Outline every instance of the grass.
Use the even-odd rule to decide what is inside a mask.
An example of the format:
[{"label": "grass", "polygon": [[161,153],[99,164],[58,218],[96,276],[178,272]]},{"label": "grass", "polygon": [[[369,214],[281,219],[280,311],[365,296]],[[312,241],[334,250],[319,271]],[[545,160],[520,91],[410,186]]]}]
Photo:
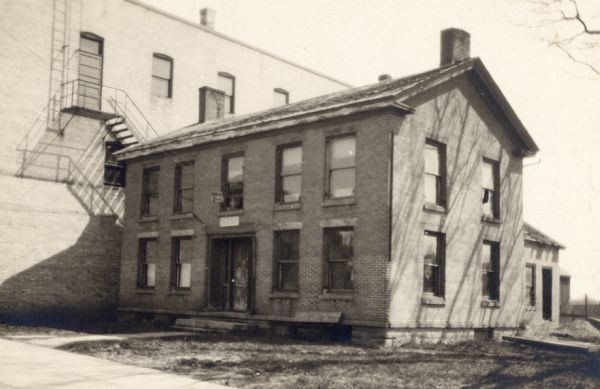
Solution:
[{"label": "grass", "polygon": [[528,348],[504,343],[463,343],[455,345],[431,346],[424,348],[386,348],[327,343],[312,343],[277,337],[268,337],[209,334],[202,334],[181,340],[132,340],[116,342],[73,344],[63,348],[69,350],[129,364],[133,364],[190,376],[196,379],[245,388],[286,387],[334,388],[397,387],[501,387],[509,386],[530,387],[597,387],[600,377],[600,359],[586,354],[572,354]]}]

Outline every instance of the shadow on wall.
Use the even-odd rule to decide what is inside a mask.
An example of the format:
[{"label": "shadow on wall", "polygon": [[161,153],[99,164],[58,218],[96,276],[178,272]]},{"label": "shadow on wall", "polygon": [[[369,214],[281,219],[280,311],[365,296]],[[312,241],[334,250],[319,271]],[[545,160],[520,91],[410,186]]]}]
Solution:
[{"label": "shadow on wall", "polygon": [[72,327],[82,323],[99,320],[111,320],[115,318],[119,283],[121,228],[117,225],[115,216],[98,216],[90,215],[89,221],[75,243],[69,247],[23,271],[14,274],[0,284],[0,320],[7,322],[33,325],[40,324],[51,324],[66,327]]},{"label": "shadow on wall", "polygon": [[[411,103],[414,107],[432,100],[428,117],[417,124],[428,126],[428,136],[450,139],[447,145],[448,159],[447,190],[449,194],[448,214],[440,219],[439,230],[445,233],[446,251],[460,254],[460,263],[454,263],[446,281],[446,299],[444,307],[424,307],[418,298],[412,297],[408,299],[413,304],[387,307],[392,311],[400,309],[404,311],[399,321],[422,328],[436,328],[441,332],[441,341],[452,334],[451,328],[470,328],[502,326],[515,321],[513,311],[521,311],[520,290],[522,268],[521,259],[522,224],[514,222],[522,219],[520,180],[514,178],[520,174],[518,163],[508,164],[506,174],[501,177],[500,190],[503,194],[500,207],[504,222],[498,230],[497,239],[506,243],[501,247],[505,257],[500,270],[500,285],[505,287],[504,293],[511,295],[511,303],[506,305],[506,300],[494,310],[481,310],[481,272],[473,270],[480,266],[480,248],[482,239],[486,238],[486,228],[482,228],[481,219],[480,191],[472,191],[473,183],[480,184],[479,164],[482,150],[493,149],[491,141],[485,139],[489,128],[504,148],[510,150],[512,146],[506,137],[496,131],[497,126],[487,110],[474,96],[472,89],[449,83]],[[420,296],[422,287],[422,262],[418,246],[413,242],[419,242],[423,233],[422,184],[423,171],[418,169],[401,169],[399,165],[397,182],[402,189],[397,189],[393,231],[402,231],[393,235],[391,251],[399,255],[393,259],[389,291],[392,297],[412,293]],[[416,167],[422,159],[422,138],[403,134],[407,129],[402,127],[397,133],[407,144],[402,150],[404,161],[415,161]],[[420,335],[415,333],[409,336],[414,342]],[[464,228],[474,221],[472,230]],[[452,261],[455,257],[446,259]]]}]

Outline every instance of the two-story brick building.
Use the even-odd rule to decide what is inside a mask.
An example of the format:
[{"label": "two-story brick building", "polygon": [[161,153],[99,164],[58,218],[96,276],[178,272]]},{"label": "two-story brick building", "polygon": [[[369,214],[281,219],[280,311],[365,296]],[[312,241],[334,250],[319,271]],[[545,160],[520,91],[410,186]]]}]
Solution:
[{"label": "two-story brick building", "polygon": [[441,68],[399,79],[383,78],[376,84],[329,94],[261,112],[194,125],[119,152],[119,158],[128,164],[119,306],[122,312],[142,312],[193,318],[178,322],[183,325],[200,324],[193,317],[235,320],[249,323],[331,322],[351,326],[354,337],[383,336],[400,341],[415,339],[465,339],[479,334],[513,332],[521,323],[524,306],[525,271],[522,208],[522,160],[539,150],[479,58],[469,58],[469,34],[453,28],[442,33]]}]

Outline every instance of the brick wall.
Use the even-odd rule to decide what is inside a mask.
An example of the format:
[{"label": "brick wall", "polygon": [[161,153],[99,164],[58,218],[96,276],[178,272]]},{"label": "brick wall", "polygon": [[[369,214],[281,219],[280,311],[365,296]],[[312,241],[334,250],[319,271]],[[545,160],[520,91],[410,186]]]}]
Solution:
[{"label": "brick wall", "polygon": [[[524,272],[522,218],[522,160],[513,153],[514,145],[501,128],[501,124],[484,104],[467,78],[464,76],[440,85],[407,101],[417,112],[397,122],[394,140],[394,161],[392,221],[392,258],[388,277],[389,319],[392,327],[461,328],[485,327],[513,328],[519,325],[520,315],[523,309],[523,276]],[[425,229],[445,233],[446,241],[446,267],[445,300],[443,305],[435,306],[422,303],[423,277],[423,253],[420,248]],[[447,212],[424,211],[423,191],[424,145],[427,137],[446,144],[447,161],[448,205]],[[498,241],[500,245],[500,306],[496,308],[482,308],[481,263],[481,244],[483,239]],[[483,156],[499,161],[500,179],[500,223],[482,222],[481,183],[481,163]]]},{"label": "brick wall", "polygon": [[[220,190],[221,156],[243,150],[245,157],[244,190],[244,211],[240,218],[240,224],[254,231],[256,239],[256,299],[256,314],[291,315],[299,311],[343,311],[346,319],[379,322],[385,321],[385,276],[389,255],[388,239],[389,202],[387,189],[390,142],[390,126],[394,116],[382,113],[375,115],[318,124],[276,132],[257,137],[214,144],[186,152],[179,152],[128,162],[128,180],[122,253],[122,272],[119,304],[122,308],[159,309],[174,312],[178,310],[202,310],[206,308],[207,250],[207,232],[222,234],[234,233],[236,229],[218,228],[219,205],[211,202],[209,193]],[[322,282],[323,260],[323,224],[337,219],[355,219],[354,274],[354,292],[350,301],[324,297]],[[327,136],[355,132],[357,137],[356,195],[354,204],[327,206],[323,199],[325,176],[325,141]],[[272,281],[273,231],[286,222],[302,222],[300,237],[300,261],[299,292],[297,298],[285,298],[272,293]],[[280,210],[274,207],[276,146],[297,141],[301,141],[303,146],[302,203],[300,209]],[[169,291],[170,244],[172,230],[194,229],[194,255],[191,290],[185,294]],[[173,219],[172,214],[174,162],[171,158],[181,161],[195,160],[194,212],[206,225],[194,219]],[[157,271],[157,285],[153,291],[136,289],[137,249],[137,234],[151,231],[158,232],[159,260]],[[160,165],[160,213],[157,221],[139,222],[142,168]]]},{"label": "brick wall", "polygon": [[3,188],[0,194],[0,216],[3,221],[0,225],[0,250],[2,254],[0,270],[0,316],[14,319],[50,321],[64,320],[68,323],[81,320],[90,320],[113,313],[117,302],[117,293],[121,228],[116,225],[114,216],[101,216],[91,215],[70,192],[68,185],[4,176],[0,176],[0,184]]}]

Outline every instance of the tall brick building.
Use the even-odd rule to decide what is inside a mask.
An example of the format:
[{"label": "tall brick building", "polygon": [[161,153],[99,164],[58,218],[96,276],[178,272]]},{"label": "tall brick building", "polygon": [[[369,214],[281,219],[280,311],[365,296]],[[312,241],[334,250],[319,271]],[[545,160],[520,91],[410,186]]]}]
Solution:
[{"label": "tall brick building", "polygon": [[117,153],[128,165],[119,304],[121,311],[186,317],[180,325],[201,325],[200,317],[265,325],[324,322],[351,326],[354,337],[382,336],[400,341],[415,339],[465,339],[480,334],[512,332],[522,324],[525,302],[524,233],[522,215],[522,160],[539,150],[479,58],[469,58],[469,35],[462,30],[451,29],[443,31],[441,68],[399,79],[381,78],[377,84],[337,92],[260,112],[186,127],[155,140],[138,144]]},{"label": "tall brick building", "polygon": [[0,125],[3,140],[0,146],[0,184],[5,189],[0,194],[0,253],[0,315],[49,318],[62,313],[88,318],[116,307],[123,204],[124,166],[113,158],[116,150],[199,121],[204,115],[203,103],[207,96],[220,95],[220,110],[231,117],[346,88],[346,84],[215,31],[215,13],[209,9],[200,10],[197,22],[191,22],[134,0],[60,0],[46,1],[32,0],[12,1],[0,0],[0,24],[7,33],[0,34],[0,79],[2,83]]}]

